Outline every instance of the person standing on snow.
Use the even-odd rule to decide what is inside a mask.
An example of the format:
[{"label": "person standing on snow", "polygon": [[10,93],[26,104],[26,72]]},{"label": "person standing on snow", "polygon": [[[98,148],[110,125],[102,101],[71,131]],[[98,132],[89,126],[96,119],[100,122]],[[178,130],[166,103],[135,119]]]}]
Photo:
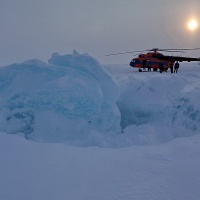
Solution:
[{"label": "person standing on snow", "polygon": [[174,64],[172,63],[174,62],[170,63],[170,68],[172,74],[174,71],[173,66]]},{"label": "person standing on snow", "polygon": [[147,67],[149,72],[151,72],[151,65],[149,59],[147,62]]},{"label": "person standing on snow", "polygon": [[162,73],[164,68],[163,65],[163,63],[161,61],[159,64],[160,73]]},{"label": "person standing on snow", "polygon": [[174,69],[174,73],[177,73],[179,68],[179,65],[178,60],[175,64]]}]

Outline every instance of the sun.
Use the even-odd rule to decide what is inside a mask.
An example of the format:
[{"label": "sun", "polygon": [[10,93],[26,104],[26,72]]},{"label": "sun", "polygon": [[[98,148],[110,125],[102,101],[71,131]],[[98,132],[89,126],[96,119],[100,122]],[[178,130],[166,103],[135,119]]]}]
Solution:
[{"label": "sun", "polygon": [[188,29],[192,31],[196,30],[198,28],[198,24],[197,20],[193,19],[191,19],[188,23]]}]

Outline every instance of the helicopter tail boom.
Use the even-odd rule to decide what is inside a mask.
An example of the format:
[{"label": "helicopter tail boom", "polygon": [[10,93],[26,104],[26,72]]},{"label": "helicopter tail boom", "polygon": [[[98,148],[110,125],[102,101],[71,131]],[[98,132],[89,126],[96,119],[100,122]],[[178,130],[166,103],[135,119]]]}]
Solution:
[{"label": "helicopter tail boom", "polygon": [[153,54],[152,57],[155,58],[162,60],[173,61],[180,61],[178,62],[186,61],[190,62],[191,61],[200,61],[200,58],[185,57],[175,56],[167,56],[159,54]]}]

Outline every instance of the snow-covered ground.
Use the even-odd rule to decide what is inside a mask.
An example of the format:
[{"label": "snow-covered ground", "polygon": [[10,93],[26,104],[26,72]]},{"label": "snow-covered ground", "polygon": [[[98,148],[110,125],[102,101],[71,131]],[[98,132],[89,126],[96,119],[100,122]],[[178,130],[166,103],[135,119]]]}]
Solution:
[{"label": "snow-covered ground", "polygon": [[200,200],[200,106],[199,102],[200,96],[200,67],[196,64],[182,64],[178,74],[151,72],[153,73],[140,73],[126,65],[114,65],[102,66],[93,58],[86,54],[82,55],[75,52],[71,55],[65,55],[53,54],[48,64],[38,60],[32,60],[19,64],[14,64],[0,69],[0,179],[0,199],[5,200],[83,200],[109,200],[114,199],[125,200],[129,199],[146,200],[168,200],[187,199]]},{"label": "snow-covered ground", "polygon": [[147,146],[135,146],[124,148],[106,148],[90,147],[86,148],[82,147],[74,147],[61,144],[38,144],[13,135],[8,135],[1,133],[0,138],[1,145],[0,146],[0,199],[5,200],[67,200],[127,200],[131,199],[144,200],[175,200],[179,199],[186,200],[190,199],[195,200],[199,200],[200,196],[200,135],[186,138],[180,138],[161,145]]}]

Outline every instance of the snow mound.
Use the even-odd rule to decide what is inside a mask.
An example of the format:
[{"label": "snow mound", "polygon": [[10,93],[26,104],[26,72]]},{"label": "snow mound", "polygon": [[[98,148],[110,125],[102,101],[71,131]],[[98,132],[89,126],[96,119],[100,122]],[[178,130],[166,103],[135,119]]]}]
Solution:
[{"label": "snow mound", "polygon": [[104,71],[96,60],[87,54],[79,54],[75,52],[71,55],[60,56],[57,52],[53,54],[48,64],[36,59],[27,61],[19,64],[14,64],[0,69],[0,93],[1,97],[0,102],[0,130],[10,134],[17,134],[25,136],[28,139],[44,142],[52,142],[75,141],[87,140],[90,136],[91,132],[103,133],[120,132],[120,114],[116,102],[119,94],[118,88],[110,76]]},{"label": "snow mound", "polygon": [[200,105],[198,101],[200,98],[200,72],[199,67],[191,69],[192,66],[186,67],[182,66],[181,71],[177,74],[166,73],[162,74],[158,73],[141,73],[133,72],[128,74],[127,78],[120,81],[121,92],[117,104],[121,113],[121,125],[125,134],[133,143],[138,145],[155,144],[168,141],[178,137],[191,136],[200,133]]}]

